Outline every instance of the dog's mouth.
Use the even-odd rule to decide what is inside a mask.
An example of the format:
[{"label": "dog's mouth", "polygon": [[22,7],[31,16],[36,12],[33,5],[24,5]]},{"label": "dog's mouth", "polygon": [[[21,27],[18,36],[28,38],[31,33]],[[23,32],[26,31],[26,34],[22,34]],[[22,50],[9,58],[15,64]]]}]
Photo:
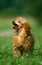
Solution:
[{"label": "dog's mouth", "polygon": [[16,24],[13,20],[12,25],[13,23],[13,29],[18,29],[18,24]]}]

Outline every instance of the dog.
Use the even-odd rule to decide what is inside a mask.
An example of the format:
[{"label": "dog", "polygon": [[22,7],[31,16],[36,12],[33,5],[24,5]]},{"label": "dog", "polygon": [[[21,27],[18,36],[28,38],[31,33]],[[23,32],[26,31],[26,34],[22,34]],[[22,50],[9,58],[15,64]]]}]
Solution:
[{"label": "dog", "polygon": [[13,38],[13,55],[17,57],[18,56],[27,55],[29,50],[32,48],[33,48],[35,42],[34,37],[30,30],[31,30],[31,27],[27,19],[22,17],[18,17],[14,20],[16,21],[12,21],[13,26],[13,30],[14,28],[15,30]]}]

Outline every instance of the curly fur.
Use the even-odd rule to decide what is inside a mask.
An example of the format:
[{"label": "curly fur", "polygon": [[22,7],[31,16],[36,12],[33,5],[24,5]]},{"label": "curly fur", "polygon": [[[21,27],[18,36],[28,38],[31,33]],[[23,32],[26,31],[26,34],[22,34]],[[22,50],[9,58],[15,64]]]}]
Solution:
[{"label": "curly fur", "polygon": [[13,38],[13,55],[18,56],[24,55],[28,54],[28,52],[34,45],[34,37],[30,31],[31,29],[31,27],[28,22],[27,19],[26,19],[22,17],[17,17],[14,22],[18,25],[18,27],[15,32]]}]

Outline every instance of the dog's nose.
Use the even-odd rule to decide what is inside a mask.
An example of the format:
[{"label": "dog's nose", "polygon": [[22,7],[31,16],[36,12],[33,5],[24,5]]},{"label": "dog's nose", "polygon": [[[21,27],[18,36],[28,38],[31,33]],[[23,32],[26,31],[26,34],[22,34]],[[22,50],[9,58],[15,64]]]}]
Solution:
[{"label": "dog's nose", "polygon": [[15,21],[12,21],[13,26],[15,23]]},{"label": "dog's nose", "polygon": [[14,20],[12,23],[12,24],[18,27],[18,26],[15,22]]}]

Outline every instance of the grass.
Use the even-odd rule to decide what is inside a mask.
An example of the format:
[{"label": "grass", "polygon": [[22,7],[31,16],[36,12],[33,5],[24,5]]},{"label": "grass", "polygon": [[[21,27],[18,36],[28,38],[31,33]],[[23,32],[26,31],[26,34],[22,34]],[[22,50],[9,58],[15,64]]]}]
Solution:
[{"label": "grass", "polygon": [[[12,37],[0,37],[0,65],[42,65],[42,26],[40,26],[35,22],[33,22],[34,21],[36,20],[29,20],[32,21],[31,23],[30,21],[30,24],[32,26],[32,30],[31,30],[33,33],[35,37],[35,42],[34,49],[33,53],[28,55],[29,56],[25,56],[17,57],[18,58],[14,57],[13,59],[12,46]],[[3,18],[5,19],[0,20],[1,21],[0,24],[0,31],[11,30],[12,30],[12,27],[11,29],[12,25],[11,23],[12,19],[5,18],[7,19]]]}]

